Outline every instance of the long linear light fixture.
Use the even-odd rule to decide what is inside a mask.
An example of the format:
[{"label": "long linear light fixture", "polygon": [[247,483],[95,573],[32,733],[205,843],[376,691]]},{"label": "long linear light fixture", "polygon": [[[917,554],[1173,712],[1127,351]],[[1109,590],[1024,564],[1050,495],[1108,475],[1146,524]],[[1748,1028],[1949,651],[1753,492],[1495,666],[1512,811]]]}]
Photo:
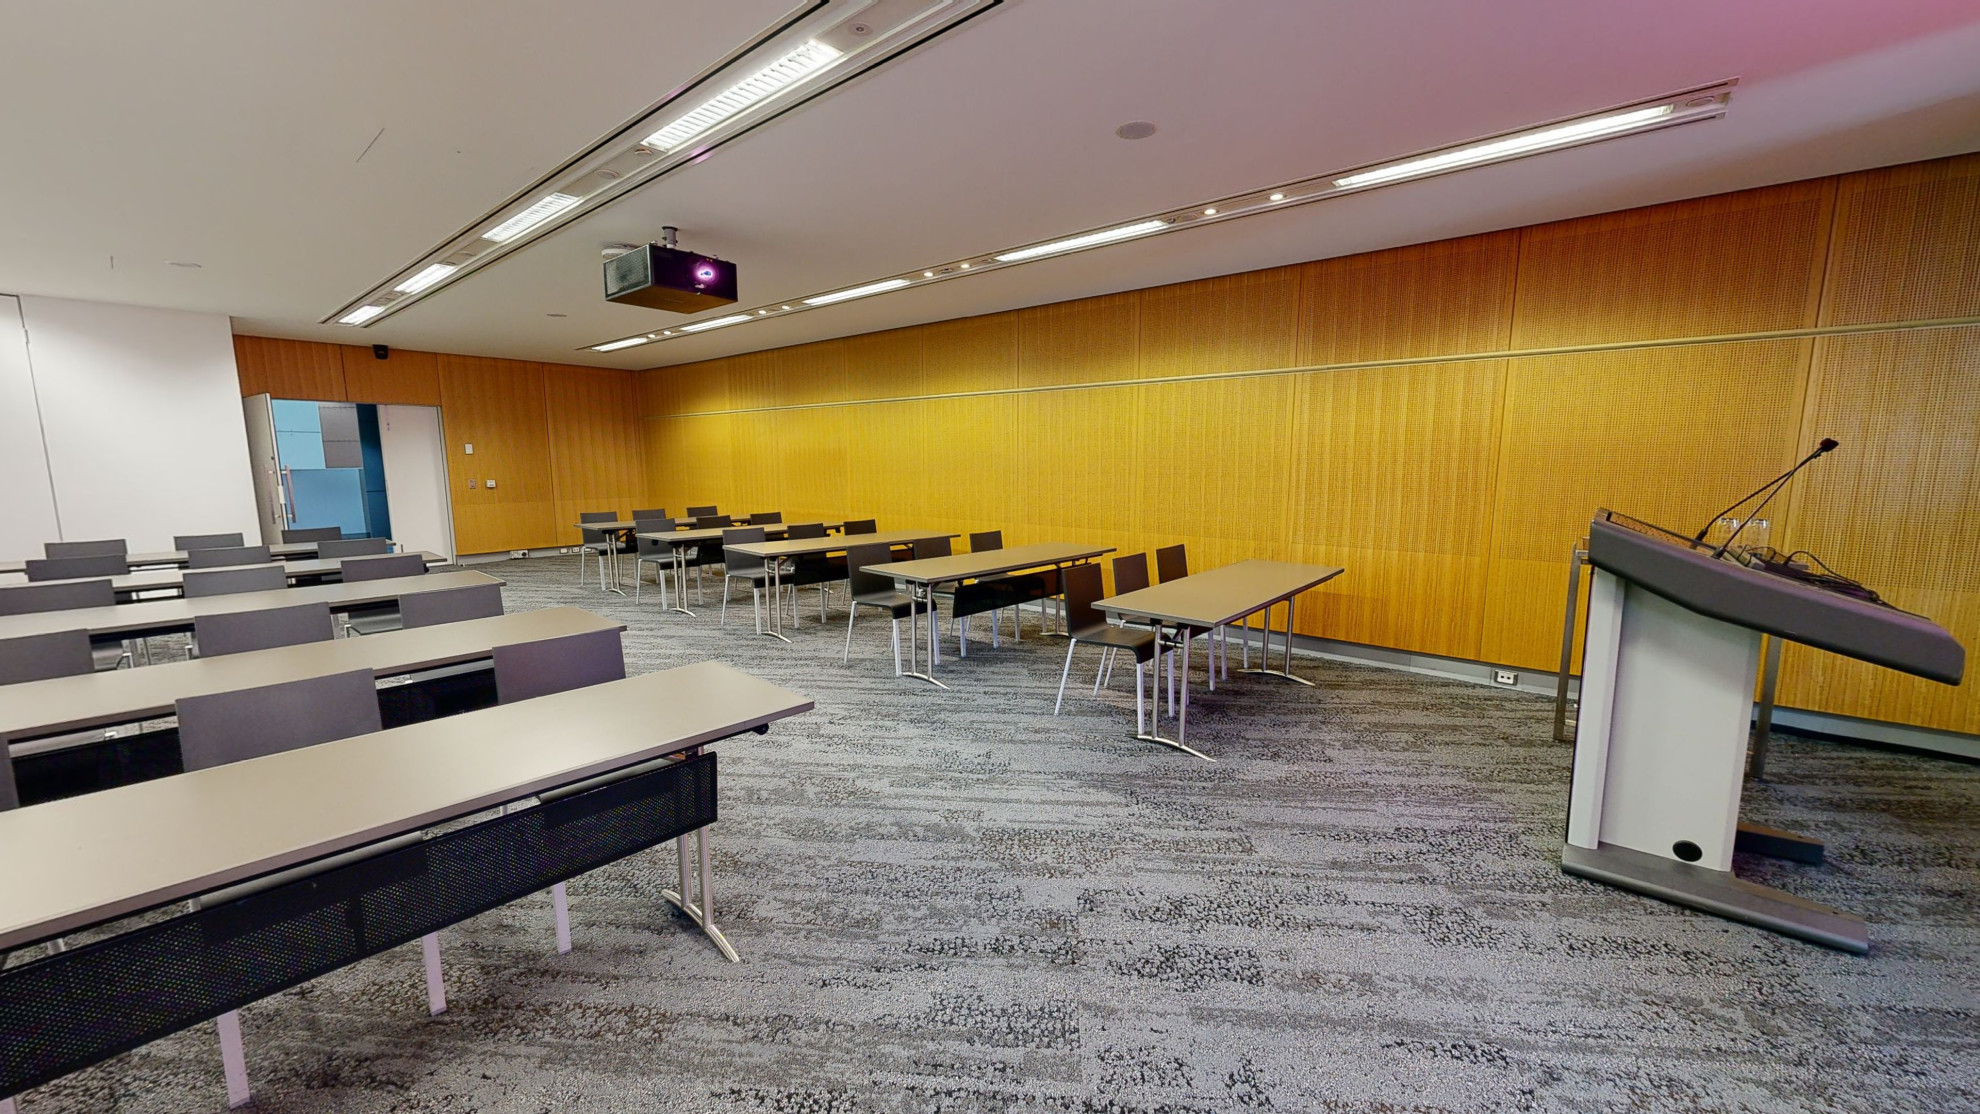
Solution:
[{"label": "long linear light fixture", "polygon": [[1000,4],[1004,0],[807,0],[791,15],[498,207],[326,317],[321,322],[369,327],[503,257],[662,176],[697,162],[722,145]]},{"label": "long linear light fixture", "polygon": [[612,352],[745,321],[773,318],[824,306],[1193,227],[1237,219],[1386,186],[1722,116],[1726,113],[1737,78],[1660,98],[1539,125],[1373,165],[1299,180],[1065,237],[981,255],[783,303],[764,305],[709,321],[691,323],[589,346],[584,351]]}]

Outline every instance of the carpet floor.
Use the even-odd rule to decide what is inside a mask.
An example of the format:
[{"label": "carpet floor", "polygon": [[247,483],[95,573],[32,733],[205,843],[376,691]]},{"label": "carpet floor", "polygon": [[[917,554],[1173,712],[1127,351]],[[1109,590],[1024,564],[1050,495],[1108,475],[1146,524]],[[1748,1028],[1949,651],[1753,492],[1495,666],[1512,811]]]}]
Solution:
[{"label": "carpet floor", "polygon": [[[1746,818],[1828,839],[1827,866],[1740,860],[1745,876],[1869,917],[1873,952],[1857,958],[1563,875],[1558,866],[1570,752],[1549,738],[1550,702],[1531,695],[1310,658],[1294,664],[1317,688],[1246,676],[1197,697],[1190,736],[1216,763],[1134,742],[1132,670],[1094,699],[1091,651],[1082,651],[1062,716],[1050,715],[1065,644],[1036,637],[943,658],[947,692],[893,676],[886,622],[867,613],[843,665],[844,616],[820,628],[814,596],[792,646],[752,635],[746,597],[719,631],[713,591],[695,619],[576,585],[574,557],[480,566],[506,579],[510,610],[573,603],[625,622],[632,672],[719,659],[815,698],[816,711],[721,746],[723,819],[715,832],[716,910],[744,961],[733,966],[660,898],[674,866],[666,847],[572,881],[575,951],[555,955],[547,894],[476,918],[441,934],[450,1010],[429,1019],[415,944],[247,1007],[242,1020],[258,1110],[288,1114],[598,1111],[818,1114],[913,1112],[1495,1112],[1499,1111],[1876,1112],[1980,1110],[1979,768],[1954,761],[1791,739],[1777,741],[1768,782],[1748,788]],[[22,1113],[220,1111],[226,1105],[213,1026],[207,1024],[26,1094]]]}]

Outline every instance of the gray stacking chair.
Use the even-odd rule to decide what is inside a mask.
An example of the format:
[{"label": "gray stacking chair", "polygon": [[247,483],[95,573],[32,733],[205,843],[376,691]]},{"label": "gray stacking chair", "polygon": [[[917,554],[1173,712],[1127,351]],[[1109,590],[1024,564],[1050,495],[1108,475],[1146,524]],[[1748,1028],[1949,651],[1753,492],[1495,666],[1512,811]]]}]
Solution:
[{"label": "gray stacking chair", "polygon": [[89,674],[97,669],[88,631],[79,629],[5,639],[0,639],[0,686],[68,676]]},{"label": "gray stacking chair", "polygon": [[[600,587],[604,587],[605,564],[608,556],[617,547],[617,532],[580,528],[582,543],[579,550],[579,584],[583,585],[585,561],[589,557],[596,557],[599,573],[598,580]],[[605,523],[619,521],[617,511],[601,511],[597,512],[579,512],[579,523]]]},{"label": "gray stacking chair", "polygon": [[320,602],[287,607],[259,609],[195,617],[193,643],[199,656],[208,657],[327,640],[335,637],[328,605]]},{"label": "gray stacking chair", "polygon": [[[1146,735],[1146,692],[1147,668],[1156,651],[1156,635],[1151,631],[1111,625],[1094,605],[1103,595],[1103,576],[1098,563],[1084,563],[1065,569],[1062,579],[1069,637],[1068,652],[1054,709],[1054,716],[1059,715],[1074,651],[1083,642],[1107,648],[1126,650],[1134,655],[1136,664],[1136,736]],[[1098,696],[1101,671],[1097,669],[1094,694]]]},{"label": "gray stacking chair", "polygon": [[286,544],[342,540],[343,532],[341,526],[317,527],[316,528],[284,529],[281,533],[282,542]]},{"label": "gray stacking chair", "polygon": [[[176,703],[184,768],[190,772],[380,731],[381,719],[374,678],[369,669],[235,691],[183,698]],[[420,842],[423,834],[415,832],[344,852],[194,898],[193,908],[212,907]],[[236,1009],[217,1018],[230,1106],[239,1107],[251,1099]],[[445,1009],[444,985],[440,973],[437,934],[422,938],[430,1012],[437,1014]]]},{"label": "gray stacking chair", "polygon": [[[109,579],[0,585],[0,615],[14,615],[115,606],[116,600],[113,585]],[[107,643],[98,649],[97,669],[115,669],[131,658],[129,642]]]},{"label": "gray stacking chair", "polygon": [[640,534],[672,534],[675,529],[675,519],[663,516],[656,518],[635,518],[636,527],[634,540],[635,562],[635,602],[639,600],[643,581],[643,566],[650,563],[656,565],[656,579],[661,591],[661,605],[667,607],[670,592],[669,579],[673,564],[673,547],[668,543],[639,537]]},{"label": "gray stacking chair", "polygon": [[97,540],[50,542],[44,544],[44,556],[50,558],[87,557],[113,555],[122,556],[128,553],[128,545],[126,539],[104,539]]},{"label": "gray stacking chair", "polygon": [[[913,542],[911,548],[911,559],[920,560],[953,556],[952,538],[941,537],[920,539]],[[948,586],[932,592],[927,602],[931,610],[937,607],[936,596],[952,598],[954,594],[954,586]]]},{"label": "gray stacking chair", "polygon": [[189,535],[175,535],[173,539],[173,549],[189,552],[197,549],[239,547],[245,544],[243,534],[237,533]]},{"label": "gray stacking chair", "polygon": [[[820,622],[826,621],[829,598],[833,584],[845,578],[845,558],[826,555],[812,555],[798,558],[786,564],[781,573],[782,584],[792,589],[792,616],[795,624],[797,588],[815,587],[819,591]],[[788,526],[784,535],[786,539],[800,540],[823,539],[829,535],[824,523],[796,523]]]},{"label": "gray stacking chair", "polygon": [[391,541],[385,538],[364,538],[360,539],[340,539],[318,542],[317,555],[319,559],[325,560],[364,556],[383,555],[391,552]]},{"label": "gray stacking chair", "polygon": [[861,534],[871,534],[877,532],[877,523],[875,519],[868,519],[852,520],[846,521],[843,525],[843,534],[847,536]]},{"label": "gray stacking chair", "polygon": [[631,515],[631,519],[636,523],[643,520],[663,519],[669,517],[665,508],[651,508],[649,509],[635,509]]},{"label": "gray stacking chair", "polygon": [[274,563],[249,567],[186,571],[182,579],[183,593],[186,598],[199,598],[258,591],[282,590],[288,587],[287,573],[283,565]]},{"label": "gray stacking chair", "polygon": [[685,516],[691,519],[716,516],[720,514],[718,507],[714,505],[706,506],[691,506],[686,509]]},{"label": "gray stacking chair", "polygon": [[[1206,666],[1209,690],[1214,692],[1218,679],[1228,679],[1227,661],[1222,660],[1227,644],[1227,630],[1222,626],[1206,631],[1189,627],[1185,636],[1192,638],[1208,635]],[[1155,550],[1155,559],[1158,582],[1167,583],[1185,578],[1189,575],[1186,545],[1178,544]],[[1170,676],[1170,686],[1173,691],[1174,679]],[[1169,667],[1173,674],[1173,661]]]},{"label": "gray stacking chair", "polygon": [[781,511],[774,511],[770,512],[757,512],[750,514],[749,525],[763,525],[782,524],[783,518]]},{"label": "gray stacking chair", "polygon": [[[601,630],[492,648],[498,703],[506,704],[626,678],[621,631]],[[571,946],[566,883],[558,882],[551,888],[559,955],[570,952]],[[660,759],[542,795],[541,800],[551,801],[608,781],[622,779],[663,765],[673,759]]]},{"label": "gray stacking chair", "polygon": [[[973,553],[997,551],[1004,548],[1001,530],[969,533],[969,551]],[[957,634],[960,653],[966,655],[970,616],[964,616]],[[1000,646],[1000,617],[1004,609],[999,608],[991,611],[993,647]],[[1021,638],[1021,623],[1018,608],[1014,605],[1008,609],[1012,612],[1015,637]],[[987,582],[1009,579],[1006,577],[994,576],[981,579]]]},{"label": "gray stacking chair", "polygon": [[[1117,596],[1144,589],[1150,586],[1147,558],[1146,553],[1138,553],[1113,558],[1114,589],[1113,594]],[[1104,652],[1102,684],[1111,683],[1111,671],[1117,649],[1110,647]],[[1137,620],[1115,620],[1117,625],[1145,628],[1145,624]]]},{"label": "gray stacking chair", "polygon": [[913,603],[910,595],[897,589],[893,580],[882,572],[869,571],[869,567],[892,564],[891,546],[876,544],[850,548],[846,554],[849,590],[848,625],[846,647],[842,662],[848,663],[854,622],[861,606],[879,608],[888,612],[893,622],[893,645],[896,675],[901,675],[900,622],[910,616]]},{"label": "gray stacking chair", "polygon": [[273,560],[269,547],[264,545],[194,549],[187,551],[187,568],[196,569],[267,564]]},{"label": "gray stacking chair", "polygon": [[503,615],[504,607],[500,583],[470,585],[437,591],[410,594],[400,599],[399,608],[402,628],[408,629]]},{"label": "gray stacking chair", "polygon": [[769,583],[769,573],[763,558],[729,552],[730,545],[763,542],[766,537],[766,530],[760,526],[724,530],[722,538],[724,574],[722,612],[718,626],[725,626],[731,583],[736,580],[743,580],[751,586],[757,633],[763,633],[762,595]]},{"label": "gray stacking chair", "polygon": [[31,559],[24,562],[26,577],[29,582],[36,582],[123,576],[130,572],[127,557],[121,554],[108,555]]},{"label": "gray stacking chair", "polygon": [[[353,583],[422,575],[427,571],[424,557],[417,553],[400,553],[344,558],[339,569],[344,583]],[[351,610],[344,615],[342,624],[346,635],[376,634],[401,628],[401,604],[389,603]]]}]

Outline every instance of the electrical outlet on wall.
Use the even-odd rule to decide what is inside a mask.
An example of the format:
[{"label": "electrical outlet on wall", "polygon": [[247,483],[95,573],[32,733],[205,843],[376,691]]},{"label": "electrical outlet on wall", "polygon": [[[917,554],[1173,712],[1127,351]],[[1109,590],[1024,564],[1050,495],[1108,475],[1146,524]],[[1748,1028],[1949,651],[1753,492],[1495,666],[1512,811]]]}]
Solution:
[{"label": "electrical outlet on wall", "polygon": [[472,477],[467,480],[467,488],[471,491],[476,489],[478,485],[478,481]]},{"label": "electrical outlet on wall", "polygon": [[496,481],[493,479],[489,479],[484,482],[487,489],[496,489]]},{"label": "electrical outlet on wall", "polygon": [[1518,684],[1518,673],[1508,670],[1496,670],[1494,677],[1495,684],[1511,686]]}]

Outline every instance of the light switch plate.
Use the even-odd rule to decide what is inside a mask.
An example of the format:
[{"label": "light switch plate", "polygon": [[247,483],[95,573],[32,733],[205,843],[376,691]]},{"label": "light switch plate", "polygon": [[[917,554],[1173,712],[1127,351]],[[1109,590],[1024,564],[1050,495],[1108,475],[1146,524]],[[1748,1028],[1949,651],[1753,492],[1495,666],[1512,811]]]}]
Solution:
[{"label": "light switch plate", "polygon": [[486,489],[496,489],[496,481],[493,479],[489,479],[485,481]]},{"label": "light switch plate", "polygon": [[473,455],[475,450],[473,443],[464,443],[464,455]]}]

